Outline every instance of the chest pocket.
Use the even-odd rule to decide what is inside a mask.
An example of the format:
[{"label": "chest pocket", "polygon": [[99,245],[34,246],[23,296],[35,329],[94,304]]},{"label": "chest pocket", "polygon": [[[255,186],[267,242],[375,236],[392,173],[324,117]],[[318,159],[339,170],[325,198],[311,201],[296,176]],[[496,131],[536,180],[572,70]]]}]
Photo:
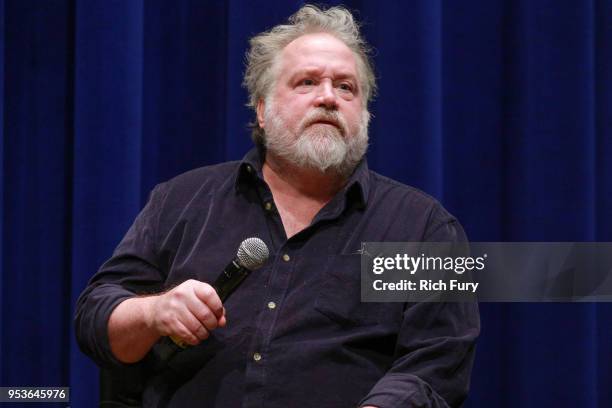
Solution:
[{"label": "chest pocket", "polygon": [[320,289],[314,304],[315,309],[337,323],[344,326],[361,326],[377,324],[380,320],[382,311],[380,303],[361,302],[361,257],[358,253],[353,255],[333,255],[329,256],[322,278]]}]

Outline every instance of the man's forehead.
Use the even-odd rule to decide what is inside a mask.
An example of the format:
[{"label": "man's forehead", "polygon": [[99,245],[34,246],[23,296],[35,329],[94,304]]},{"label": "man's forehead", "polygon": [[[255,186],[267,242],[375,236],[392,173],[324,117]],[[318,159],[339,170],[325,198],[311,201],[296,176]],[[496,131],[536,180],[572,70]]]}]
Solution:
[{"label": "man's forehead", "polygon": [[337,69],[343,71],[344,75],[356,75],[356,64],[355,57],[351,49],[340,40],[330,34],[324,33],[314,33],[312,34],[307,34],[297,38],[286,46],[281,53],[281,63],[283,69],[300,70],[308,69],[325,68],[323,65],[332,65]]},{"label": "man's forehead", "polygon": [[[291,77],[299,76],[303,75],[308,76],[319,76],[325,74],[326,67],[319,64],[314,63],[310,63],[303,66],[297,67],[293,67],[290,73]],[[345,69],[345,68],[341,66],[337,66],[333,68],[334,79],[356,79],[356,73],[349,69]]]}]

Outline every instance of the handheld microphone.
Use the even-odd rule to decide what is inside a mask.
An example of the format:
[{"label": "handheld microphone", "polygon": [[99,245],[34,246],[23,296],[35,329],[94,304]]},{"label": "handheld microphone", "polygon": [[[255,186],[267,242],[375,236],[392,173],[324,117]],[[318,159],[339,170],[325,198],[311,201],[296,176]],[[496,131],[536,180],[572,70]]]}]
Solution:
[{"label": "handheld microphone", "polygon": [[[239,247],[236,256],[224,269],[212,285],[223,303],[253,270],[259,269],[267,260],[269,256],[269,251],[267,246],[264,241],[256,237],[244,239]],[[174,336],[170,336],[164,339],[155,347],[155,351],[160,362],[165,363],[173,357],[178,352],[190,346],[181,339]]]}]

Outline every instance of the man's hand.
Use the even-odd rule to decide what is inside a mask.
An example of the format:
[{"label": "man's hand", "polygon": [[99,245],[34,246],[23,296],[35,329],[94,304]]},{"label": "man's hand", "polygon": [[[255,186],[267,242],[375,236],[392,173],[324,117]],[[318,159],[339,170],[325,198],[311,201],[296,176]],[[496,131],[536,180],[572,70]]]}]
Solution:
[{"label": "man's hand", "polygon": [[164,294],[153,297],[147,320],[147,325],[161,336],[172,336],[180,339],[191,345],[195,345],[209,337],[211,331],[219,327],[224,327],[226,323],[225,311],[221,301],[213,287],[208,284],[195,280],[188,280]]},{"label": "man's hand", "polygon": [[117,306],[110,316],[108,324],[108,334],[111,350],[115,357],[123,363],[134,363],[142,359],[161,336],[173,336],[191,345],[195,345],[208,338],[212,330],[226,325],[225,311],[219,298],[213,287],[205,283],[194,280],[188,280],[165,293],[153,296],[131,298],[124,301]]}]

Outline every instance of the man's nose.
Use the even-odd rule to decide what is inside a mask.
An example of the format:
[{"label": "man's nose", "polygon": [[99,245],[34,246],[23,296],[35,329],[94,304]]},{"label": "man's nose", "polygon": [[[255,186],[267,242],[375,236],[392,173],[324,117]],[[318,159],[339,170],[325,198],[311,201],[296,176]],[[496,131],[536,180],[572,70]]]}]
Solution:
[{"label": "man's nose", "polygon": [[337,109],[337,97],[334,91],[333,84],[329,81],[324,81],[319,84],[317,91],[318,92],[316,97],[315,102],[316,107],[322,107],[328,109]]}]

